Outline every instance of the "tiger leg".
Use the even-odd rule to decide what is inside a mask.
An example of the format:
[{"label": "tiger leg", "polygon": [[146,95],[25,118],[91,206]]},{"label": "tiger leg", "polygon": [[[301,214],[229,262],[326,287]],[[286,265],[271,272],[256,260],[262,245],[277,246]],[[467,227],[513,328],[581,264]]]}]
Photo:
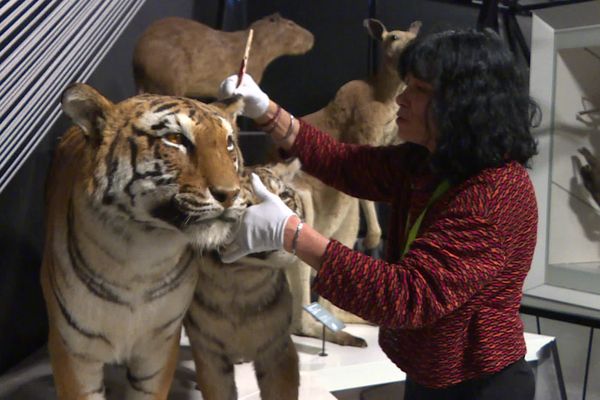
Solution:
[{"label": "tiger leg", "polygon": [[260,390],[262,400],[294,400],[298,399],[298,391],[300,379],[299,374],[299,365],[298,354],[290,336],[288,336],[284,341],[281,346],[275,346],[254,362],[256,376]]},{"label": "tiger leg", "polygon": [[172,382],[178,359],[180,336],[179,331],[162,346],[153,345],[136,351],[138,354],[127,364],[127,376],[128,384],[125,398],[128,400],[166,400],[168,396],[169,390]]},{"label": "tiger leg", "polygon": [[57,393],[58,400],[104,400],[103,363],[99,361],[92,360],[82,355],[74,355],[68,348],[54,323],[50,322],[48,346],[53,371],[53,375]]},{"label": "tiger leg", "polygon": [[202,348],[200,348],[192,342],[192,351],[195,364],[197,383],[204,400],[237,400],[237,389],[235,385],[234,374],[234,366],[225,355],[218,355]]}]

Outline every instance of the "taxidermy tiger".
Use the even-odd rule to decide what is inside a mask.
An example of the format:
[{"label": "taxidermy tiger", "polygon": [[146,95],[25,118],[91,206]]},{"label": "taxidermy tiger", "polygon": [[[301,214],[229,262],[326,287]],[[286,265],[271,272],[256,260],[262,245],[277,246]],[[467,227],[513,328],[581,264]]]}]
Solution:
[{"label": "taxidermy tiger", "polygon": [[[260,253],[246,257],[232,264],[222,264],[217,254],[206,255],[201,259],[198,282],[193,301],[184,323],[190,341],[195,362],[198,385],[204,400],[236,400],[237,394],[234,379],[234,363],[252,360],[262,400],[293,400],[298,398],[299,377],[297,352],[291,339],[292,299],[284,269],[293,262],[295,256],[283,251]],[[277,195],[303,219],[303,207],[298,193],[284,183],[275,170],[267,167],[259,167],[251,171],[258,175],[269,190]],[[249,178],[249,168],[242,179],[242,196],[251,204],[257,203]]]},{"label": "taxidermy tiger", "polygon": [[241,157],[236,138],[235,118],[243,106],[241,98],[211,105],[183,98],[149,95],[139,95],[114,104],[86,84],[73,84],[63,92],[62,107],[75,124],[60,141],[47,185],[46,241],[41,276],[41,281],[49,318],[49,349],[58,399],[104,400],[103,368],[105,364],[122,364],[127,370],[126,399],[166,399],[176,365],[182,321],[192,299],[197,279],[197,253],[216,248],[224,242],[246,205],[239,197]]}]

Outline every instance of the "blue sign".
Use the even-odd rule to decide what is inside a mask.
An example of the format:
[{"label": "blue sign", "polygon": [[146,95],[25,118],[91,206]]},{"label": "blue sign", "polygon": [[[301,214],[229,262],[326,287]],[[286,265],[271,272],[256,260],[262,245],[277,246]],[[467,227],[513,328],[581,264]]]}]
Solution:
[{"label": "blue sign", "polygon": [[317,302],[313,302],[313,303],[303,306],[304,310],[308,312],[311,315],[318,321],[322,323],[329,329],[334,332],[336,332],[345,328],[345,324],[341,321],[334,317],[331,313],[326,310]]}]

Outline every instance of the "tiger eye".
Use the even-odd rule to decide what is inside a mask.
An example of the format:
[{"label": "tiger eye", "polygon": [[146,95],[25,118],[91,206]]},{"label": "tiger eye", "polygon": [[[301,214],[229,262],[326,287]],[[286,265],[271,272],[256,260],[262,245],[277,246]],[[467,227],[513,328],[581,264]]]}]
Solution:
[{"label": "tiger eye", "polygon": [[230,151],[234,150],[235,144],[235,143],[232,137],[230,135],[227,139],[227,150]]},{"label": "tiger eye", "polygon": [[165,135],[164,134],[163,138],[168,141],[175,144],[182,144],[182,138],[180,134],[176,133],[169,133]]}]

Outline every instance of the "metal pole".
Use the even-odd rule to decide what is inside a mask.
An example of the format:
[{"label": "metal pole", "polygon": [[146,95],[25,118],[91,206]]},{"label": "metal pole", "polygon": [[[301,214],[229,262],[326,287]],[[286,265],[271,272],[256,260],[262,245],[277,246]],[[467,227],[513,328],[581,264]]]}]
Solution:
[{"label": "metal pole", "polygon": [[318,354],[321,356],[325,356],[329,355],[325,352],[325,328],[326,330],[325,324],[322,324],[322,349],[321,353]]}]

